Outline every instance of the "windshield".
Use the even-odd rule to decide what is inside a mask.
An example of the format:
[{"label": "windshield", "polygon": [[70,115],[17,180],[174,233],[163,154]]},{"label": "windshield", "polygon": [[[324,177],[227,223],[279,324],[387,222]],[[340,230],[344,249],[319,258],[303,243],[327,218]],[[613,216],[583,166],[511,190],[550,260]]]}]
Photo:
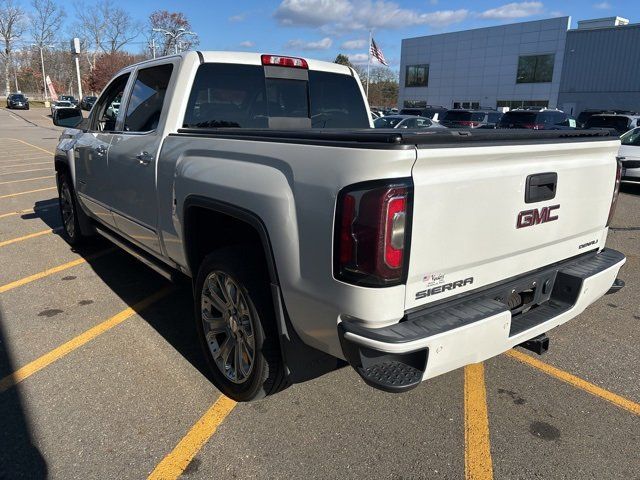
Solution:
[{"label": "windshield", "polygon": [[66,106],[70,106],[70,102],[66,101],[59,101],[58,103],[57,101],[57,106],[65,107]]},{"label": "windshield", "polygon": [[447,121],[482,121],[484,118],[484,113],[479,112],[459,111],[447,111],[442,118],[442,120]]},{"label": "windshield", "polygon": [[20,94],[16,94],[12,96],[13,101],[14,100],[23,100],[25,99],[24,95]]},{"label": "windshield", "polygon": [[620,137],[622,145],[635,146],[640,146],[640,128],[636,128],[624,134]]},{"label": "windshield", "polygon": [[586,123],[586,128],[613,128],[621,132],[628,130],[629,118],[622,116],[617,116],[609,115],[605,116],[597,115],[589,118]]},{"label": "windshield", "polygon": [[535,123],[537,113],[533,112],[508,112],[503,115],[500,121],[501,126],[505,126],[513,125],[515,126],[527,124],[531,124]]},{"label": "windshield", "polygon": [[375,128],[394,128],[404,119],[401,117],[382,117],[375,120],[374,123]]}]

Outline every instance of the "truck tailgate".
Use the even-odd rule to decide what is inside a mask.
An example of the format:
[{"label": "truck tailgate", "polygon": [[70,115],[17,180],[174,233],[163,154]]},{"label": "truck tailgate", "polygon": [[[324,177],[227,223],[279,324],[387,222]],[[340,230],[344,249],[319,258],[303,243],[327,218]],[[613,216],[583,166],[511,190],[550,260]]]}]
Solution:
[{"label": "truck tailgate", "polygon": [[[616,174],[616,154],[620,144],[617,140],[516,144],[494,146],[472,146],[445,148],[418,148],[416,162],[413,169],[414,200],[405,308],[410,309],[498,282],[604,246],[607,231],[605,227],[610,209]],[[536,201],[536,195],[545,193],[546,186],[527,186],[527,177],[544,173],[557,174],[556,194],[548,200]],[[534,176],[544,184],[555,176]],[[528,188],[535,197],[526,203],[525,195]]]}]

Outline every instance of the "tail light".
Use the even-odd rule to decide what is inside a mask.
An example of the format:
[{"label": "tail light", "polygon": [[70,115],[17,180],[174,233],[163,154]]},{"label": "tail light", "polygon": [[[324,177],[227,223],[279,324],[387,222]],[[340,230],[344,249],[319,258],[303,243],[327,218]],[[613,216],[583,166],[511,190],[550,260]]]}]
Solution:
[{"label": "tail light", "polygon": [[410,180],[403,179],[382,185],[369,183],[359,184],[348,187],[341,191],[338,198],[335,228],[334,263],[334,276],[341,280],[358,285],[375,287],[397,285],[404,280],[408,258],[408,243],[412,194],[412,185]]},{"label": "tail light", "polygon": [[469,121],[460,121],[459,124],[463,126],[468,126],[474,128],[478,126],[479,124],[479,122]]},{"label": "tail light", "polygon": [[293,68],[297,68],[308,69],[307,61],[301,58],[281,56],[271,55],[261,55],[262,65],[280,66]]},{"label": "tail light", "polygon": [[528,129],[538,130],[542,130],[546,128],[545,127],[544,124],[522,124],[522,127]]},{"label": "tail light", "polygon": [[615,213],[616,206],[619,194],[622,174],[622,162],[617,158],[617,165],[615,182],[609,214],[606,226],[609,226],[612,220]]}]

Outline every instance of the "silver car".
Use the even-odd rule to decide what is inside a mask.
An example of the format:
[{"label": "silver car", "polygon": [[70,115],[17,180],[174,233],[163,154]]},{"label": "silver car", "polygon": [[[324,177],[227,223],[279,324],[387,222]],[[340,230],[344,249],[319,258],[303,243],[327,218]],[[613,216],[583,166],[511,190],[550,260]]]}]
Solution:
[{"label": "silver car", "polygon": [[619,150],[619,155],[623,168],[622,179],[620,180],[624,183],[629,183],[640,184],[640,126],[627,132],[621,136],[621,146]]},{"label": "silver car", "polygon": [[374,128],[387,128],[410,129],[448,130],[447,128],[440,125],[425,117],[406,115],[391,115],[376,119],[374,122]]}]

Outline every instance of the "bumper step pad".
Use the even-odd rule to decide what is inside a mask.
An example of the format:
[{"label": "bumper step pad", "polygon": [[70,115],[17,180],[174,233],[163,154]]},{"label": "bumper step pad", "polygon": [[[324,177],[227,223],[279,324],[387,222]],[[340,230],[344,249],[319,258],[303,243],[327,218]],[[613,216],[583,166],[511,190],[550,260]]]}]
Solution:
[{"label": "bumper step pad", "polygon": [[395,392],[411,389],[419,384],[422,379],[423,372],[416,368],[399,361],[384,361],[374,364],[368,367],[357,367],[356,370],[367,384],[386,391]]}]

